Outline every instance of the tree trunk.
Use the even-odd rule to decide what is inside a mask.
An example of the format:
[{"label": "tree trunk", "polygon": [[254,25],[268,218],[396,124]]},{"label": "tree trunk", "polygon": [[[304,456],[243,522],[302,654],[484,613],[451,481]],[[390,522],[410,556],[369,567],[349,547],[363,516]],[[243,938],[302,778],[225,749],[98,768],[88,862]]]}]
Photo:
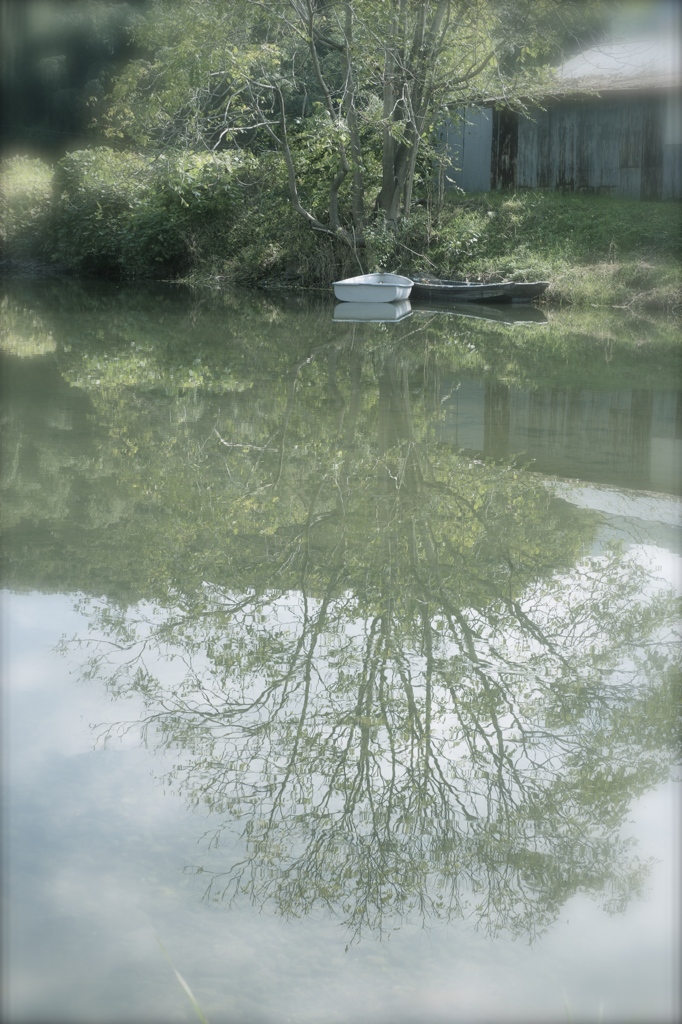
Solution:
[{"label": "tree trunk", "polygon": [[378,209],[384,213],[387,220],[394,220],[394,194],[395,190],[394,169],[396,142],[391,130],[395,115],[397,99],[395,91],[395,56],[391,48],[387,45],[384,62],[383,103],[382,180],[382,185],[377,202]]}]

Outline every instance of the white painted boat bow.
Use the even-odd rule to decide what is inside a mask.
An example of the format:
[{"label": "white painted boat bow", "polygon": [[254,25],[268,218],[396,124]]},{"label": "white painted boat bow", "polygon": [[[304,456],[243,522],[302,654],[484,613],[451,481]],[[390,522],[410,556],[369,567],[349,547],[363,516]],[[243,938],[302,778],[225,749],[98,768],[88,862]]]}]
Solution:
[{"label": "white painted boat bow", "polygon": [[388,273],[373,273],[342,280],[333,283],[335,296],[339,301],[352,302],[390,302],[408,299],[413,285],[413,280],[400,275]]}]

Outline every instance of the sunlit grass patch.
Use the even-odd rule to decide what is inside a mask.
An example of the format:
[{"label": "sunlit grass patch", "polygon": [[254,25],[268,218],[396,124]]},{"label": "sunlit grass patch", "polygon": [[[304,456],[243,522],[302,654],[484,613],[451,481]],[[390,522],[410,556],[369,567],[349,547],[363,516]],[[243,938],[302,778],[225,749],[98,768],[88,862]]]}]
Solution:
[{"label": "sunlit grass patch", "polygon": [[25,156],[21,156],[0,161],[0,241],[3,255],[11,259],[25,260],[43,256],[50,210],[53,170],[43,161]]},{"label": "sunlit grass patch", "polygon": [[33,311],[19,308],[5,297],[0,304],[0,350],[8,355],[30,358],[51,353],[56,350],[56,343],[52,333],[38,314]]}]

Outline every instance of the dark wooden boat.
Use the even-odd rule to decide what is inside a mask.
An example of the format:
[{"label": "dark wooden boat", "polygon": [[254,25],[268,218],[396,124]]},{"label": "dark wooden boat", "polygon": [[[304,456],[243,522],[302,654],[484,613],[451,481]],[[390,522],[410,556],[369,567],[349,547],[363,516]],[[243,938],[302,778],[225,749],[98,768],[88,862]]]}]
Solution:
[{"label": "dark wooden boat", "polygon": [[452,281],[426,277],[414,279],[411,295],[414,299],[433,299],[459,303],[470,301],[479,303],[486,302],[500,303],[517,301],[526,302],[541,295],[548,286],[550,282],[512,282],[490,283],[471,283],[464,281]]}]

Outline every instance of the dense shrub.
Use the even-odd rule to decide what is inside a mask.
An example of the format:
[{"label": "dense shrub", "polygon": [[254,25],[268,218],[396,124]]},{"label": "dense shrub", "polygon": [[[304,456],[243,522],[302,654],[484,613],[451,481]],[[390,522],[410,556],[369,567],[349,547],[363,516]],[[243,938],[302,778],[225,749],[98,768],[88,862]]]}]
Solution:
[{"label": "dense shrub", "polygon": [[23,259],[43,256],[47,236],[52,186],[52,168],[39,160],[24,156],[3,160],[0,166],[0,238],[5,257],[12,259]]},{"label": "dense shrub", "polygon": [[323,232],[312,230],[294,209],[290,199],[286,169],[282,156],[276,152],[264,152],[240,176],[241,200],[228,233],[216,238],[214,247],[206,246],[195,264],[197,277],[250,284],[261,283],[328,287],[329,283],[336,278],[359,272],[358,261],[347,244]]},{"label": "dense shrub", "polygon": [[182,153],[153,158],[130,152],[122,153],[100,148],[68,154],[57,166],[54,181],[52,244],[54,258],[73,272],[97,276],[154,277],[184,274],[189,271],[206,237],[215,234],[217,224],[224,233],[228,230],[236,202],[234,174],[238,164],[234,158]]}]

